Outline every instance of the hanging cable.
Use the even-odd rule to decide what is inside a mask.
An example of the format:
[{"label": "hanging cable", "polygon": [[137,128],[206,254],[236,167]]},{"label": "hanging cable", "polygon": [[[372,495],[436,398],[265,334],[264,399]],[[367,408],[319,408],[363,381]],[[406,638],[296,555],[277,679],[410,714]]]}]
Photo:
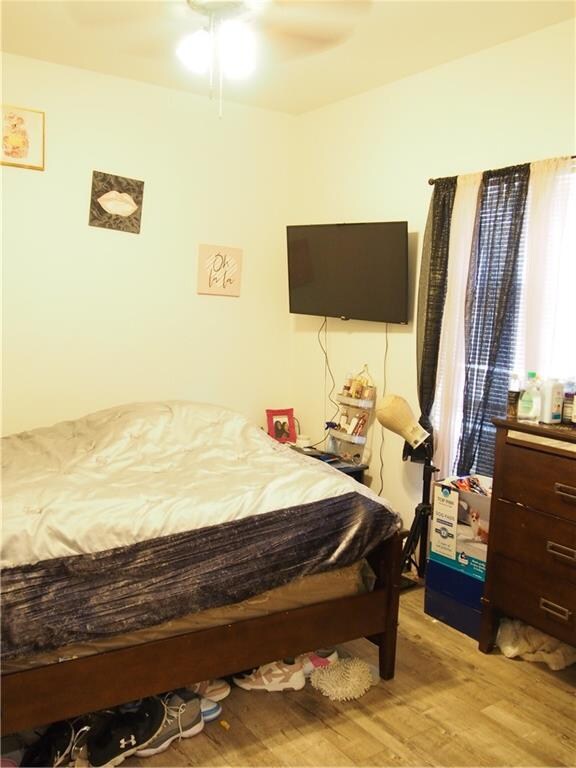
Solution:
[{"label": "hanging cable", "polygon": [[[381,432],[381,439],[379,451],[379,457],[380,461],[379,474],[380,486],[378,491],[378,495],[382,495],[384,481],[383,477],[384,465],[383,451],[385,442],[385,430],[383,426],[380,426]],[[385,325],[385,347],[383,371],[383,385],[381,397],[385,397],[387,386],[387,367],[388,345],[388,322]]]},{"label": "hanging cable", "polygon": [[[334,420],[339,411],[340,407],[338,402],[334,400],[332,396],[336,386],[335,380],[330,366],[327,349],[327,317],[324,317],[317,334],[318,343],[324,356],[324,392],[325,394],[328,386],[328,374],[331,381],[331,388],[328,394],[328,400],[333,403],[336,409],[330,420],[326,418],[327,414],[326,409],[326,399],[324,399],[324,422],[327,423]],[[328,428],[325,426],[324,435],[320,440],[309,447],[314,447],[324,442],[328,434]],[[324,330],[324,345],[322,342],[322,333]]]},{"label": "hanging cable", "polygon": [[[322,323],[318,332],[318,342],[324,355],[325,360],[324,371],[324,391],[325,393],[328,385],[328,374],[331,381],[331,387],[328,396],[328,400],[335,406],[335,410],[331,418],[327,420],[326,417],[326,405],[324,415],[326,421],[333,421],[340,409],[340,405],[332,396],[336,387],[335,380],[330,366],[327,349],[327,317],[324,317],[323,323]],[[324,344],[322,344],[321,335],[323,329],[324,331]]]}]

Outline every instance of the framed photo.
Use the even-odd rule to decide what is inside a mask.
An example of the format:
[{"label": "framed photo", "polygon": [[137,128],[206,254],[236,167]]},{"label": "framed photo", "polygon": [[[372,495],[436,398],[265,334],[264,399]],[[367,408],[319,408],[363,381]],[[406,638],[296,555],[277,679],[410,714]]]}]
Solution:
[{"label": "framed photo", "polygon": [[198,274],[197,293],[210,295],[231,296],[236,297],[240,296],[243,250],[236,247],[200,244],[198,254]]},{"label": "framed photo", "polygon": [[42,171],[44,170],[45,118],[44,112],[36,110],[6,105],[2,105],[2,147],[1,164]]},{"label": "framed photo", "polygon": [[133,179],[99,171],[93,171],[89,216],[89,226],[98,227],[136,234],[140,233],[143,200],[144,182]]},{"label": "framed photo", "polygon": [[293,409],[282,409],[276,410],[266,409],[267,419],[267,431],[270,436],[280,442],[296,442],[296,430]]}]

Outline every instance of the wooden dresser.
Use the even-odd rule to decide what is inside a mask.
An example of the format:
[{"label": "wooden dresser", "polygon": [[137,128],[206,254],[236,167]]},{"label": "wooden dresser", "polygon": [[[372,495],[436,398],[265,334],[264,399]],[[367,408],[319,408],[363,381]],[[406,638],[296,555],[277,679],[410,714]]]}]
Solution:
[{"label": "wooden dresser", "polygon": [[518,619],[572,645],[576,645],[576,429],[496,419],[497,437],[485,590],[482,602],[482,616],[479,649],[487,654],[493,647],[500,617],[505,616]]}]

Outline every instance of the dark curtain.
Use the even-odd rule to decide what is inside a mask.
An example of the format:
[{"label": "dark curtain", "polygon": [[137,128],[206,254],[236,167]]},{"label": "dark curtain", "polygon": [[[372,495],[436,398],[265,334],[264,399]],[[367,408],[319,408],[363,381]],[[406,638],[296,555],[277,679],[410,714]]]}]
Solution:
[{"label": "dark curtain", "polygon": [[478,215],[473,239],[465,308],[465,363],[466,367],[462,425],[456,467],[458,475],[468,475],[472,470],[490,476],[493,470],[495,431],[491,419],[504,413],[510,371],[512,367],[520,292],[518,263],[530,169],[527,164],[483,173]]},{"label": "dark curtain", "polygon": [[[426,431],[432,433],[430,415],[434,400],[441,329],[447,286],[448,258],[451,220],[457,181],[457,177],[449,177],[436,180],[428,215],[424,238],[418,298],[417,357],[419,403],[421,411],[419,422]],[[405,442],[403,454],[404,461],[409,458],[413,461],[425,461],[426,447],[422,445],[415,449]]]}]

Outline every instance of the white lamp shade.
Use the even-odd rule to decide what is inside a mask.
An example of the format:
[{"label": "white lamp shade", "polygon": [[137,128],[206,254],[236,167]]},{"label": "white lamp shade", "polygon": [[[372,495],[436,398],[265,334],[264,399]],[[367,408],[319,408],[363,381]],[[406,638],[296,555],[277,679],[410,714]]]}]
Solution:
[{"label": "white lamp shade", "polygon": [[429,433],[422,428],[415,417],[408,403],[403,397],[396,395],[385,395],[378,403],[376,409],[376,416],[379,422],[386,428],[402,437],[412,448],[416,448],[420,445],[429,437]]}]

